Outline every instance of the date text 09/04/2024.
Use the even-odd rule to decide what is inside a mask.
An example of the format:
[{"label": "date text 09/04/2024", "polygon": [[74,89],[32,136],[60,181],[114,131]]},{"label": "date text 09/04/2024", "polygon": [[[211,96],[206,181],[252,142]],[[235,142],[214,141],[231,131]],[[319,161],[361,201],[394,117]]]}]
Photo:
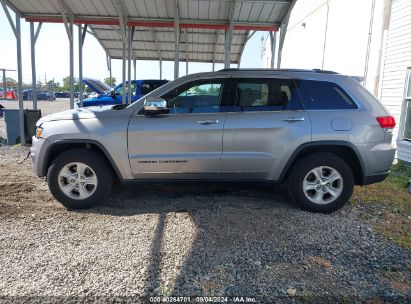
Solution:
[{"label": "date text 09/04/2024", "polygon": [[197,296],[193,297],[187,296],[156,296],[148,298],[151,303],[255,303],[257,302],[255,297],[233,296],[229,297],[221,296],[217,297]]}]

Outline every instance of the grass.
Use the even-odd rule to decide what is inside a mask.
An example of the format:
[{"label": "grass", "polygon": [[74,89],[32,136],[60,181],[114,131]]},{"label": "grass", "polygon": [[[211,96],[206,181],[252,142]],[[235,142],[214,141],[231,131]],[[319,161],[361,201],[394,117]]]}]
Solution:
[{"label": "grass", "polygon": [[356,187],[353,196],[352,203],[364,204],[374,208],[367,208],[371,211],[365,216],[375,219],[375,227],[376,231],[403,247],[411,248],[411,193],[408,193],[408,182],[411,178],[411,166],[401,163],[393,165],[390,174],[384,182],[379,183],[363,187]]}]

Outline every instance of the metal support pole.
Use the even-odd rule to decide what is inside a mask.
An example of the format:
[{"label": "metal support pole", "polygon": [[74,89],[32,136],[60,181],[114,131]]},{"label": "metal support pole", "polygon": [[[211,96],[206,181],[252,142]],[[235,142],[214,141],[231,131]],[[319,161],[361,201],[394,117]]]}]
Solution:
[{"label": "metal support pole", "polygon": [[130,104],[131,104],[131,61],[132,43],[132,28],[129,28],[128,31],[128,88],[127,92],[128,96],[127,103]]},{"label": "metal support pole", "polygon": [[160,73],[159,71],[160,75],[160,81],[162,78],[162,61],[161,57],[159,63]]},{"label": "metal support pole", "polygon": [[111,60],[111,56],[109,59],[109,76],[110,86],[113,87],[112,74]]},{"label": "metal support pole", "polygon": [[21,35],[20,18],[21,17],[16,14],[16,27],[17,51],[17,55],[18,77],[18,89],[19,109],[19,113],[20,141],[23,146],[24,145],[26,144],[24,122],[24,106],[23,101],[22,78],[22,68],[21,45]]},{"label": "metal support pole", "polygon": [[122,36],[122,104],[126,104],[126,93],[125,89],[126,83],[126,35],[125,30],[126,32],[125,25],[123,25]]},{"label": "metal support pole", "polygon": [[78,33],[79,61],[79,99],[80,107],[83,107],[83,51],[82,53],[83,43],[82,26],[80,23],[78,26]]},{"label": "metal support pole", "polygon": [[188,32],[186,28],[185,30],[185,51],[186,67],[186,75],[188,75],[188,53],[189,55],[188,50]]},{"label": "metal support pole", "polygon": [[6,77],[6,73],[5,69],[2,70],[3,74],[3,99],[6,99],[6,94],[7,84]]},{"label": "metal support pole", "polygon": [[273,33],[271,30],[270,35],[271,52],[271,66],[270,64],[271,69],[274,69],[274,64],[276,43],[276,33]]},{"label": "metal support pole", "polygon": [[178,1],[176,1],[175,4],[174,20],[175,36],[175,49],[174,68],[174,79],[177,79],[179,76],[179,60],[180,56],[179,52],[180,36],[179,18]]},{"label": "metal support pole", "polygon": [[31,55],[32,75],[32,95],[33,109],[37,111],[37,95],[36,90],[37,92],[36,76],[36,72],[35,53],[35,40],[34,23],[30,21],[30,29],[31,49]]},{"label": "metal support pole", "polygon": [[225,50],[224,48],[225,54],[224,67],[225,69],[230,68],[231,52],[232,33],[233,31],[230,29],[226,31],[225,36]]},{"label": "metal support pole", "polygon": [[136,80],[136,59],[134,59],[133,62],[133,67],[134,75],[133,79]]},{"label": "metal support pole", "polygon": [[74,55],[73,26],[73,18],[74,17],[70,16],[69,27],[69,38],[70,58],[70,109],[74,109]]}]

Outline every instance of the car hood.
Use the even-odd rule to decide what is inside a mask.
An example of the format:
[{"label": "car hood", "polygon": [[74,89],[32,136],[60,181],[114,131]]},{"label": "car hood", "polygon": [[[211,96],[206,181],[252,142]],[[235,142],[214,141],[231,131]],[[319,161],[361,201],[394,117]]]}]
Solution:
[{"label": "car hood", "polygon": [[111,106],[99,106],[101,107],[95,106],[97,107],[91,107],[74,109],[55,113],[48,115],[42,118],[38,121],[36,125],[38,126],[45,122],[55,121],[62,120],[70,120],[89,119],[101,117],[105,115],[106,113],[114,111]]},{"label": "car hood", "polygon": [[103,82],[99,80],[95,79],[87,78],[83,78],[83,81],[90,89],[99,94],[103,94],[103,93],[112,89],[112,88]]}]

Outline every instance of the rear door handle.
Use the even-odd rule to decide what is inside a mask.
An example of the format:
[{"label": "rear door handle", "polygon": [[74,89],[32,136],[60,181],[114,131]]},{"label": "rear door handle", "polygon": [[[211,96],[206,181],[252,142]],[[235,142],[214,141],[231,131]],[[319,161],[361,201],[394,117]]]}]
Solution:
[{"label": "rear door handle", "polygon": [[304,121],[304,117],[286,117],[288,118],[284,118],[283,121],[289,122],[293,122]]},{"label": "rear door handle", "polygon": [[196,123],[203,125],[207,125],[214,124],[218,123],[218,120],[197,120]]}]

